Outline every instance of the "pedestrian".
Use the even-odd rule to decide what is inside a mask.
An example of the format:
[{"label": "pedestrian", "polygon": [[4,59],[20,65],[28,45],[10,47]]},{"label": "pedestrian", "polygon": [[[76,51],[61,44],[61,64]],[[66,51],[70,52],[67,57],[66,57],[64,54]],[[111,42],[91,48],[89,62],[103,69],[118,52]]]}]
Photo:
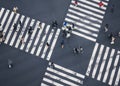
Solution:
[{"label": "pedestrian", "polygon": [[66,37],[67,35],[67,33],[65,29],[63,31],[63,37]]},{"label": "pedestrian", "polygon": [[58,24],[56,20],[52,22],[52,26],[53,28],[57,28]]},{"label": "pedestrian", "polygon": [[64,40],[62,40],[61,43],[61,48],[64,48]]},{"label": "pedestrian", "polygon": [[102,1],[101,1],[98,3],[99,7],[103,7],[104,5]]},{"label": "pedestrian", "polygon": [[14,7],[13,8],[13,12],[16,13],[17,13],[18,7],[16,6]]},{"label": "pedestrian", "polygon": [[0,45],[4,40],[5,42],[5,39],[2,31],[0,31]]},{"label": "pedestrian", "polygon": [[50,63],[50,68],[54,68],[55,67],[53,62]]},{"label": "pedestrian", "polygon": [[71,36],[70,32],[67,32],[66,38],[69,38]]},{"label": "pedestrian", "polygon": [[0,23],[0,31],[4,30],[2,29],[2,25]]},{"label": "pedestrian", "polygon": [[115,5],[113,3],[110,9],[110,12],[113,13],[114,13],[114,11]]},{"label": "pedestrian", "polygon": [[74,3],[75,6],[79,5],[78,4],[78,0],[75,0]]},{"label": "pedestrian", "polygon": [[77,48],[73,48],[73,53],[78,54],[79,53],[79,49]]},{"label": "pedestrian", "polygon": [[50,46],[51,45],[47,42],[46,44],[48,48]]},{"label": "pedestrian", "polygon": [[67,26],[67,22],[65,20],[63,23],[64,28],[65,27]]},{"label": "pedestrian", "polygon": [[107,24],[105,24],[104,31],[107,32],[108,30],[109,25]]},{"label": "pedestrian", "polygon": [[13,30],[16,30],[17,28],[17,24],[15,22],[13,26],[14,27]]},{"label": "pedestrian", "polygon": [[11,68],[13,67],[13,63],[12,60],[8,59],[8,68],[12,69]]},{"label": "pedestrian", "polygon": [[115,37],[112,37],[111,42],[111,44],[114,44],[115,42]]},{"label": "pedestrian", "polygon": [[33,30],[31,25],[28,30],[28,34],[32,34]]},{"label": "pedestrian", "polygon": [[74,25],[75,26],[73,22],[72,24],[72,29],[74,29]]},{"label": "pedestrian", "polygon": [[40,21],[39,26],[39,28],[42,29],[42,23]]},{"label": "pedestrian", "polygon": [[120,32],[118,32],[118,37],[120,37]]},{"label": "pedestrian", "polygon": [[83,53],[83,49],[80,45],[80,53]]},{"label": "pedestrian", "polygon": [[22,22],[20,21],[19,20],[19,25],[22,26]]},{"label": "pedestrian", "polygon": [[113,35],[112,31],[108,36],[108,38],[112,39]]},{"label": "pedestrian", "polygon": [[21,37],[21,43],[24,44],[25,42],[24,41],[24,37]]}]

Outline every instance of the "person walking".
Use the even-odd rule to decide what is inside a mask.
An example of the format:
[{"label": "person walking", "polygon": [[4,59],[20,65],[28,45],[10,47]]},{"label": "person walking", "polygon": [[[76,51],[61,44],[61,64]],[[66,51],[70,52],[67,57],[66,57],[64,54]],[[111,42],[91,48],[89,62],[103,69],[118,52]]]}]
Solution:
[{"label": "person walking", "polygon": [[18,7],[16,6],[14,7],[13,8],[13,12],[16,13],[17,13]]},{"label": "person walking", "polygon": [[105,24],[104,29],[105,32],[109,31],[108,30],[109,25],[107,24]]},{"label": "person walking", "polygon": [[55,67],[53,62],[50,63],[50,68],[54,68]]},{"label": "person walking", "polygon": [[31,25],[28,30],[28,34],[32,34],[33,30]]},{"label": "person walking", "polygon": [[113,13],[114,13],[114,11],[115,5],[113,3],[110,9],[110,12]]},{"label": "person walking", "polygon": [[42,23],[40,21],[39,26],[39,28],[42,29]]},{"label": "person walking", "polygon": [[24,41],[24,37],[21,38],[21,43],[24,44],[25,42]]},{"label": "person walking", "polygon": [[103,7],[104,5],[102,1],[101,1],[98,3],[99,7]]},{"label": "person walking", "polygon": [[74,3],[75,6],[79,5],[78,4],[78,0],[75,0]]},{"label": "person walking", "polygon": [[13,30],[16,30],[17,28],[17,24],[15,22],[13,26],[14,27]]},{"label": "person walking", "polygon": [[48,47],[51,45],[47,42],[46,45]]},{"label": "person walking", "polygon": [[5,42],[5,39],[2,31],[0,31],[0,45],[4,40]]},{"label": "person walking", "polygon": [[13,67],[13,63],[12,60],[8,59],[8,68],[12,69],[11,68]]},{"label": "person walking", "polygon": [[61,43],[61,48],[64,48],[64,40],[62,40]]}]

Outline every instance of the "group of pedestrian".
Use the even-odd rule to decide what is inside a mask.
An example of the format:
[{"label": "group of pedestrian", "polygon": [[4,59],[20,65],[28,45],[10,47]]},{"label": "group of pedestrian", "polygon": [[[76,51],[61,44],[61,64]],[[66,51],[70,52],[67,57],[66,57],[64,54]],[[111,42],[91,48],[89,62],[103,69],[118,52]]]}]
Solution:
[{"label": "group of pedestrian", "polygon": [[76,48],[78,47],[73,48],[73,53],[77,54],[81,53],[82,55],[83,51],[83,49],[80,45],[80,47]]}]

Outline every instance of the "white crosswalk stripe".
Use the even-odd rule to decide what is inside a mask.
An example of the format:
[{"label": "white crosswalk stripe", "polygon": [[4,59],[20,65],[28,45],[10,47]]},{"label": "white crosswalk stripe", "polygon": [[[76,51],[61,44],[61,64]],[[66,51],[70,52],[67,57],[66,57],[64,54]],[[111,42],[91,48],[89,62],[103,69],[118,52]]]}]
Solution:
[{"label": "white crosswalk stripe", "polygon": [[4,43],[6,43],[7,44],[13,31],[14,27],[13,28],[14,25],[17,21],[19,17],[19,14],[17,14],[12,24],[8,34],[7,35]]},{"label": "white crosswalk stripe", "polygon": [[[44,59],[50,60],[51,56],[56,44],[58,38],[60,33],[60,29],[59,28],[55,29],[51,29],[50,25],[44,25],[46,24],[41,22],[42,26],[42,27],[41,29],[39,25],[40,21],[36,21],[35,19],[31,19],[30,17],[27,17],[18,13],[14,13],[13,11],[8,10],[4,8],[2,8],[0,12],[1,12],[0,17],[1,19],[1,23],[3,27],[4,25],[3,32],[5,36],[5,40],[4,43],[14,47],[25,51],[29,53],[30,51],[30,54],[35,54],[35,55],[40,57]],[[28,30],[30,26],[31,26],[33,30],[32,34],[28,34]],[[46,45],[47,42],[50,43],[49,49]],[[16,29],[14,29],[14,24],[17,24]]]},{"label": "white crosswalk stripe", "polygon": [[[86,72],[87,77],[88,76],[91,76],[92,78],[96,78],[96,79],[105,83],[108,83],[110,85],[114,85],[114,81],[115,77],[118,78],[115,73],[120,70],[118,70],[119,68],[119,64],[118,64],[120,60],[119,61],[120,55],[120,51],[118,51],[114,49],[110,49],[110,47],[107,47],[103,45],[101,45],[98,43],[96,43],[94,49],[89,63],[88,68]],[[119,80],[120,78],[118,79],[116,80]],[[118,86],[117,84],[116,86]]]},{"label": "white crosswalk stripe", "polygon": [[5,9],[3,8],[1,8],[0,13],[0,20],[2,16]]},{"label": "white crosswalk stripe", "polygon": [[[44,76],[43,81],[46,85],[46,82],[48,84],[49,82],[49,85],[54,85],[54,82],[56,82],[57,86],[60,86],[58,85],[63,86],[67,86],[65,85],[74,86],[79,86],[83,84],[83,79],[84,81],[85,76],[79,73],[73,71],[69,69],[68,69],[56,64],[55,63],[53,68],[49,67],[47,67],[47,71],[45,73],[45,78]],[[49,61],[49,65],[50,67],[50,63]],[[51,79],[51,83],[50,81]]]},{"label": "white crosswalk stripe", "polygon": [[99,30],[101,27],[102,21],[104,17],[105,13],[108,3],[109,0],[107,1],[103,1],[104,6],[103,7],[99,7],[98,3],[101,1],[89,0],[78,0],[78,4],[79,5],[75,6],[74,5],[75,0],[72,0],[70,6],[68,10],[68,12],[65,18],[65,23],[66,21],[68,26],[72,24],[72,23],[76,25],[75,26],[72,32],[72,34],[74,34],[78,36],[82,37],[91,41],[96,42],[96,40],[98,36]]}]

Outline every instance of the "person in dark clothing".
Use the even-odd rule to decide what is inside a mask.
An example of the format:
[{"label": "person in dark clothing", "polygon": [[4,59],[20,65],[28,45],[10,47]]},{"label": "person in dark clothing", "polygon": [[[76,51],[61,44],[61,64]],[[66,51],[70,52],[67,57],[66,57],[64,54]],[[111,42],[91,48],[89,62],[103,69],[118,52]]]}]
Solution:
[{"label": "person in dark clothing", "polygon": [[107,24],[105,24],[104,31],[107,32],[108,30],[109,25]]},{"label": "person in dark clothing", "polygon": [[13,63],[12,60],[8,59],[8,68],[12,68],[13,67]]},{"label": "person in dark clothing", "polygon": [[50,68],[54,68],[55,67],[53,62],[51,62],[50,67]]},{"label": "person in dark clothing", "polygon": [[73,53],[79,54],[77,53],[79,53],[79,49],[77,48],[73,48]]},{"label": "person in dark clothing", "polygon": [[115,4],[114,6],[114,3],[111,7],[110,12],[113,13],[114,13]]},{"label": "person in dark clothing", "polygon": [[57,28],[58,24],[56,20],[52,22],[52,26],[53,28]]},{"label": "person in dark clothing", "polygon": [[22,22],[20,21],[19,20],[19,25],[22,26]]},{"label": "person in dark clothing", "polygon": [[64,48],[64,40],[62,40],[61,43],[61,47]]},{"label": "person in dark clothing", "polygon": [[49,47],[50,45],[47,41],[46,45]]},{"label": "person in dark clothing", "polygon": [[32,34],[33,30],[31,25],[28,30],[28,33],[31,34]]},{"label": "person in dark clothing", "polygon": [[12,29],[16,30],[17,28],[17,24],[15,22],[13,26],[14,28]]}]

